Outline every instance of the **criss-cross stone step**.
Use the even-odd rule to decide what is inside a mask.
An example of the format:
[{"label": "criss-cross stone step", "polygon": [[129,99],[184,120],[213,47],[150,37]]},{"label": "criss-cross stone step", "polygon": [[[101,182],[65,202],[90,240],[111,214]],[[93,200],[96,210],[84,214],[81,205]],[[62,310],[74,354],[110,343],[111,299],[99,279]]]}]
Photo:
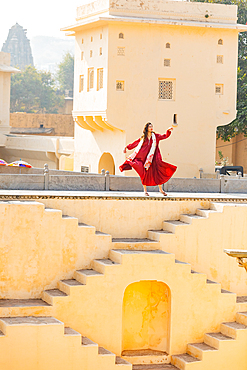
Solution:
[{"label": "criss-cross stone step", "polygon": [[105,275],[95,270],[91,269],[81,269],[83,270],[78,270],[74,273],[74,277],[75,279],[83,284],[87,284],[88,280],[91,279],[89,280],[96,278],[102,277]]},{"label": "criss-cross stone step", "polygon": [[132,368],[134,370],[177,370],[179,369],[175,366],[171,364],[143,364],[139,365],[133,365]]},{"label": "criss-cross stone step", "polygon": [[108,259],[97,259],[93,260],[93,269],[102,274],[104,274],[107,268],[114,266],[119,266],[119,263],[112,261],[114,260]]},{"label": "criss-cross stone step", "polygon": [[153,365],[157,364],[157,365],[170,363],[171,356],[167,353],[163,351],[154,350],[150,349],[142,349],[140,350],[124,350],[121,355],[123,359],[134,365],[138,364]]},{"label": "criss-cross stone step", "polygon": [[206,218],[206,217],[196,214],[183,214],[181,215],[180,216],[180,221],[187,224],[193,224],[191,223],[195,220],[202,220]]},{"label": "criss-cross stone step", "polygon": [[208,333],[204,335],[204,342],[210,346],[216,348],[216,349],[220,349],[221,345],[226,341],[230,341],[234,340],[234,339],[219,332],[220,333]]},{"label": "criss-cross stone step", "polygon": [[190,226],[190,223],[179,221],[181,220],[171,220],[169,221],[164,221],[163,224],[163,230],[170,232],[174,234],[175,234],[176,230],[177,227],[181,227],[181,226],[185,227],[186,226]]},{"label": "criss-cross stone step", "polygon": [[222,323],[221,326],[221,333],[232,338],[237,339],[238,336],[240,331],[245,330],[247,329],[247,326],[243,324],[236,322],[228,322],[226,323]]},{"label": "criss-cross stone step", "polygon": [[213,351],[217,351],[217,349],[203,342],[204,343],[200,343],[188,344],[187,349],[187,353],[191,356],[196,358],[200,360],[203,360],[203,355],[204,357],[205,352]]},{"label": "criss-cross stone step", "polygon": [[112,245],[113,249],[127,249],[136,250],[134,249],[143,250],[151,250],[158,249],[160,248],[160,244],[158,241],[150,239],[144,238],[113,238],[112,241]]},{"label": "criss-cross stone step", "polygon": [[46,302],[45,302],[41,299],[0,299],[0,308],[5,307],[5,308],[22,307],[49,307],[50,305]]},{"label": "criss-cross stone step", "polygon": [[211,214],[219,213],[216,210],[212,209],[197,209],[196,212],[197,215],[202,217],[205,218],[209,218]]},{"label": "criss-cross stone step", "polygon": [[187,364],[192,363],[196,363],[200,361],[200,360],[186,353],[178,355],[176,355],[172,356],[172,364],[179,368],[179,369],[183,370],[185,369]]},{"label": "criss-cross stone step", "polygon": [[58,285],[59,289],[60,290],[65,293],[65,294],[70,295],[73,288],[81,286],[79,287],[81,287],[85,285],[78,281],[74,279],[67,279],[69,280],[65,280],[59,281]]}]

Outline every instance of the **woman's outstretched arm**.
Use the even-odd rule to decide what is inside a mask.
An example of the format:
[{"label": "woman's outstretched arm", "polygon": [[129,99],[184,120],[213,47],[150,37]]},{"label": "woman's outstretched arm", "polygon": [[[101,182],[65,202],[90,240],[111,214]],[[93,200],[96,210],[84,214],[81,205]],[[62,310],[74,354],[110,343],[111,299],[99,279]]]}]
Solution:
[{"label": "woman's outstretched arm", "polygon": [[131,150],[135,148],[136,148],[140,141],[140,139],[137,140],[132,143],[128,145],[124,148],[124,153],[126,153],[126,149]]},{"label": "woman's outstretched arm", "polygon": [[166,133],[162,135],[160,134],[155,134],[157,135],[157,139],[160,140],[158,141],[166,139],[170,136],[173,129],[173,127],[171,127],[167,129]]}]

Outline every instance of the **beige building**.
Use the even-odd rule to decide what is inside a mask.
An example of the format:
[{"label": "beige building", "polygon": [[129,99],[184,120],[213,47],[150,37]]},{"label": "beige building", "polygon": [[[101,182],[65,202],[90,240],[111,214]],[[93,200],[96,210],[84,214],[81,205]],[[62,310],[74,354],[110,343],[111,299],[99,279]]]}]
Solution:
[{"label": "beige building", "polygon": [[19,72],[19,70],[10,66],[10,54],[2,52],[0,52],[0,137],[0,144],[4,144],[5,140],[4,133],[9,133],[10,129],[10,92],[10,85],[11,73],[15,73]]},{"label": "beige building", "polygon": [[[177,165],[178,169],[176,175],[180,177],[198,177],[200,167],[206,172],[214,172],[216,137],[216,127],[230,123],[236,116],[236,102],[238,33],[247,30],[247,26],[237,24],[237,7],[228,5],[174,1],[151,1],[145,0],[141,2],[122,0],[116,2],[105,0],[98,0],[77,8],[76,25],[62,29],[76,38],[75,65],[75,81],[73,114],[75,122],[75,170],[79,170],[81,166],[89,166],[92,173],[100,171],[103,163],[105,168],[118,175],[118,168],[125,158],[122,150],[125,145],[141,136],[143,125],[149,120],[153,123],[157,132],[164,133],[172,123],[176,114],[179,125],[169,140],[162,142],[161,147],[164,160]],[[134,171],[129,171],[127,175],[133,175]]]}]

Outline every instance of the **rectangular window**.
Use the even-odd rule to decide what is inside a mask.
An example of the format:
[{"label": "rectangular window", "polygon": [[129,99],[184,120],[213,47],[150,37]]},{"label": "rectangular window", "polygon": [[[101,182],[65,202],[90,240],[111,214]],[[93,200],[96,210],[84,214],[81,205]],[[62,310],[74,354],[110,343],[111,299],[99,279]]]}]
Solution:
[{"label": "rectangular window", "polygon": [[100,39],[102,39],[102,32],[100,35]]},{"label": "rectangular window", "polygon": [[171,60],[169,59],[164,59],[164,66],[166,67],[170,67],[171,65]]},{"label": "rectangular window", "polygon": [[217,63],[222,64],[223,64],[223,55],[217,55]]},{"label": "rectangular window", "polygon": [[99,68],[101,69],[97,69],[97,90],[99,90],[103,88],[103,68]]},{"label": "rectangular window", "polygon": [[84,56],[84,52],[81,52],[81,60],[83,60]]},{"label": "rectangular window", "polygon": [[118,47],[117,50],[117,55],[120,56],[125,56],[125,48],[123,47]]},{"label": "rectangular window", "polygon": [[223,95],[223,84],[216,84],[215,87],[215,94],[218,95]]},{"label": "rectangular window", "polygon": [[102,55],[102,47],[100,47],[99,51],[99,55]]},{"label": "rectangular window", "polygon": [[88,91],[92,89],[93,89],[94,85],[94,68],[89,68],[88,71]]},{"label": "rectangular window", "polygon": [[92,49],[91,51],[90,49],[90,57],[92,57],[93,53]]},{"label": "rectangular window", "polygon": [[124,91],[124,81],[116,81],[116,90],[119,91]]},{"label": "rectangular window", "polygon": [[173,80],[166,80],[160,79],[159,82],[159,99],[162,100],[174,100],[174,87],[175,81]]},{"label": "rectangular window", "polygon": [[84,75],[80,75],[79,84],[79,92],[82,92],[84,89]]}]

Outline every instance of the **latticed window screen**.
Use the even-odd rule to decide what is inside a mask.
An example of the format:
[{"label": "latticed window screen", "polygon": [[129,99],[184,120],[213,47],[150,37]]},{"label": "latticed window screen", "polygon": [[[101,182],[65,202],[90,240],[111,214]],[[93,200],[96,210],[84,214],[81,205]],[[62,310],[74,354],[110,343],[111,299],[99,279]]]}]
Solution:
[{"label": "latticed window screen", "polygon": [[88,71],[88,90],[93,89],[94,85],[94,68],[89,68]]},{"label": "latticed window screen", "polygon": [[221,84],[216,84],[215,87],[215,94],[218,95],[222,95],[223,93],[223,85]]},{"label": "latticed window screen", "polygon": [[84,89],[84,75],[80,75],[79,86],[79,92],[83,91]]},{"label": "latticed window screen", "polygon": [[223,55],[217,55],[217,63],[222,64],[223,64]]},{"label": "latticed window screen", "polygon": [[169,59],[164,59],[164,66],[166,67],[170,67],[171,65],[171,60]]},{"label": "latticed window screen", "polygon": [[123,33],[119,33],[119,38],[124,39],[124,34]]},{"label": "latticed window screen", "polygon": [[116,81],[116,90],[119,91],[124,91],[124,81]]},{"label": "latticed window screen", "polygon": [[103,88],[103,68],[101,68],[97,70],[97,86],[98,90]]},{"label": "latticed window screen", "polygon": [[123,47],[118,47],[117,50],[117,55],[120,56],[125,56],[125,48]]},{"label": "latticed window screen", "polygon": [[219,45],[223,45],[223,40],[221,39],[219,39],[218,42]]},{"label": "latticed window screen", "polygon": [[171,47],[170,43],[166,43],[166,48],[171,48]]},{"label": "latticed window screen", "polygon": [[165,80],[159,80],[159,99],[172,100],[173,98],[174,88],[173,83],[174,83],[173,81]]}]

